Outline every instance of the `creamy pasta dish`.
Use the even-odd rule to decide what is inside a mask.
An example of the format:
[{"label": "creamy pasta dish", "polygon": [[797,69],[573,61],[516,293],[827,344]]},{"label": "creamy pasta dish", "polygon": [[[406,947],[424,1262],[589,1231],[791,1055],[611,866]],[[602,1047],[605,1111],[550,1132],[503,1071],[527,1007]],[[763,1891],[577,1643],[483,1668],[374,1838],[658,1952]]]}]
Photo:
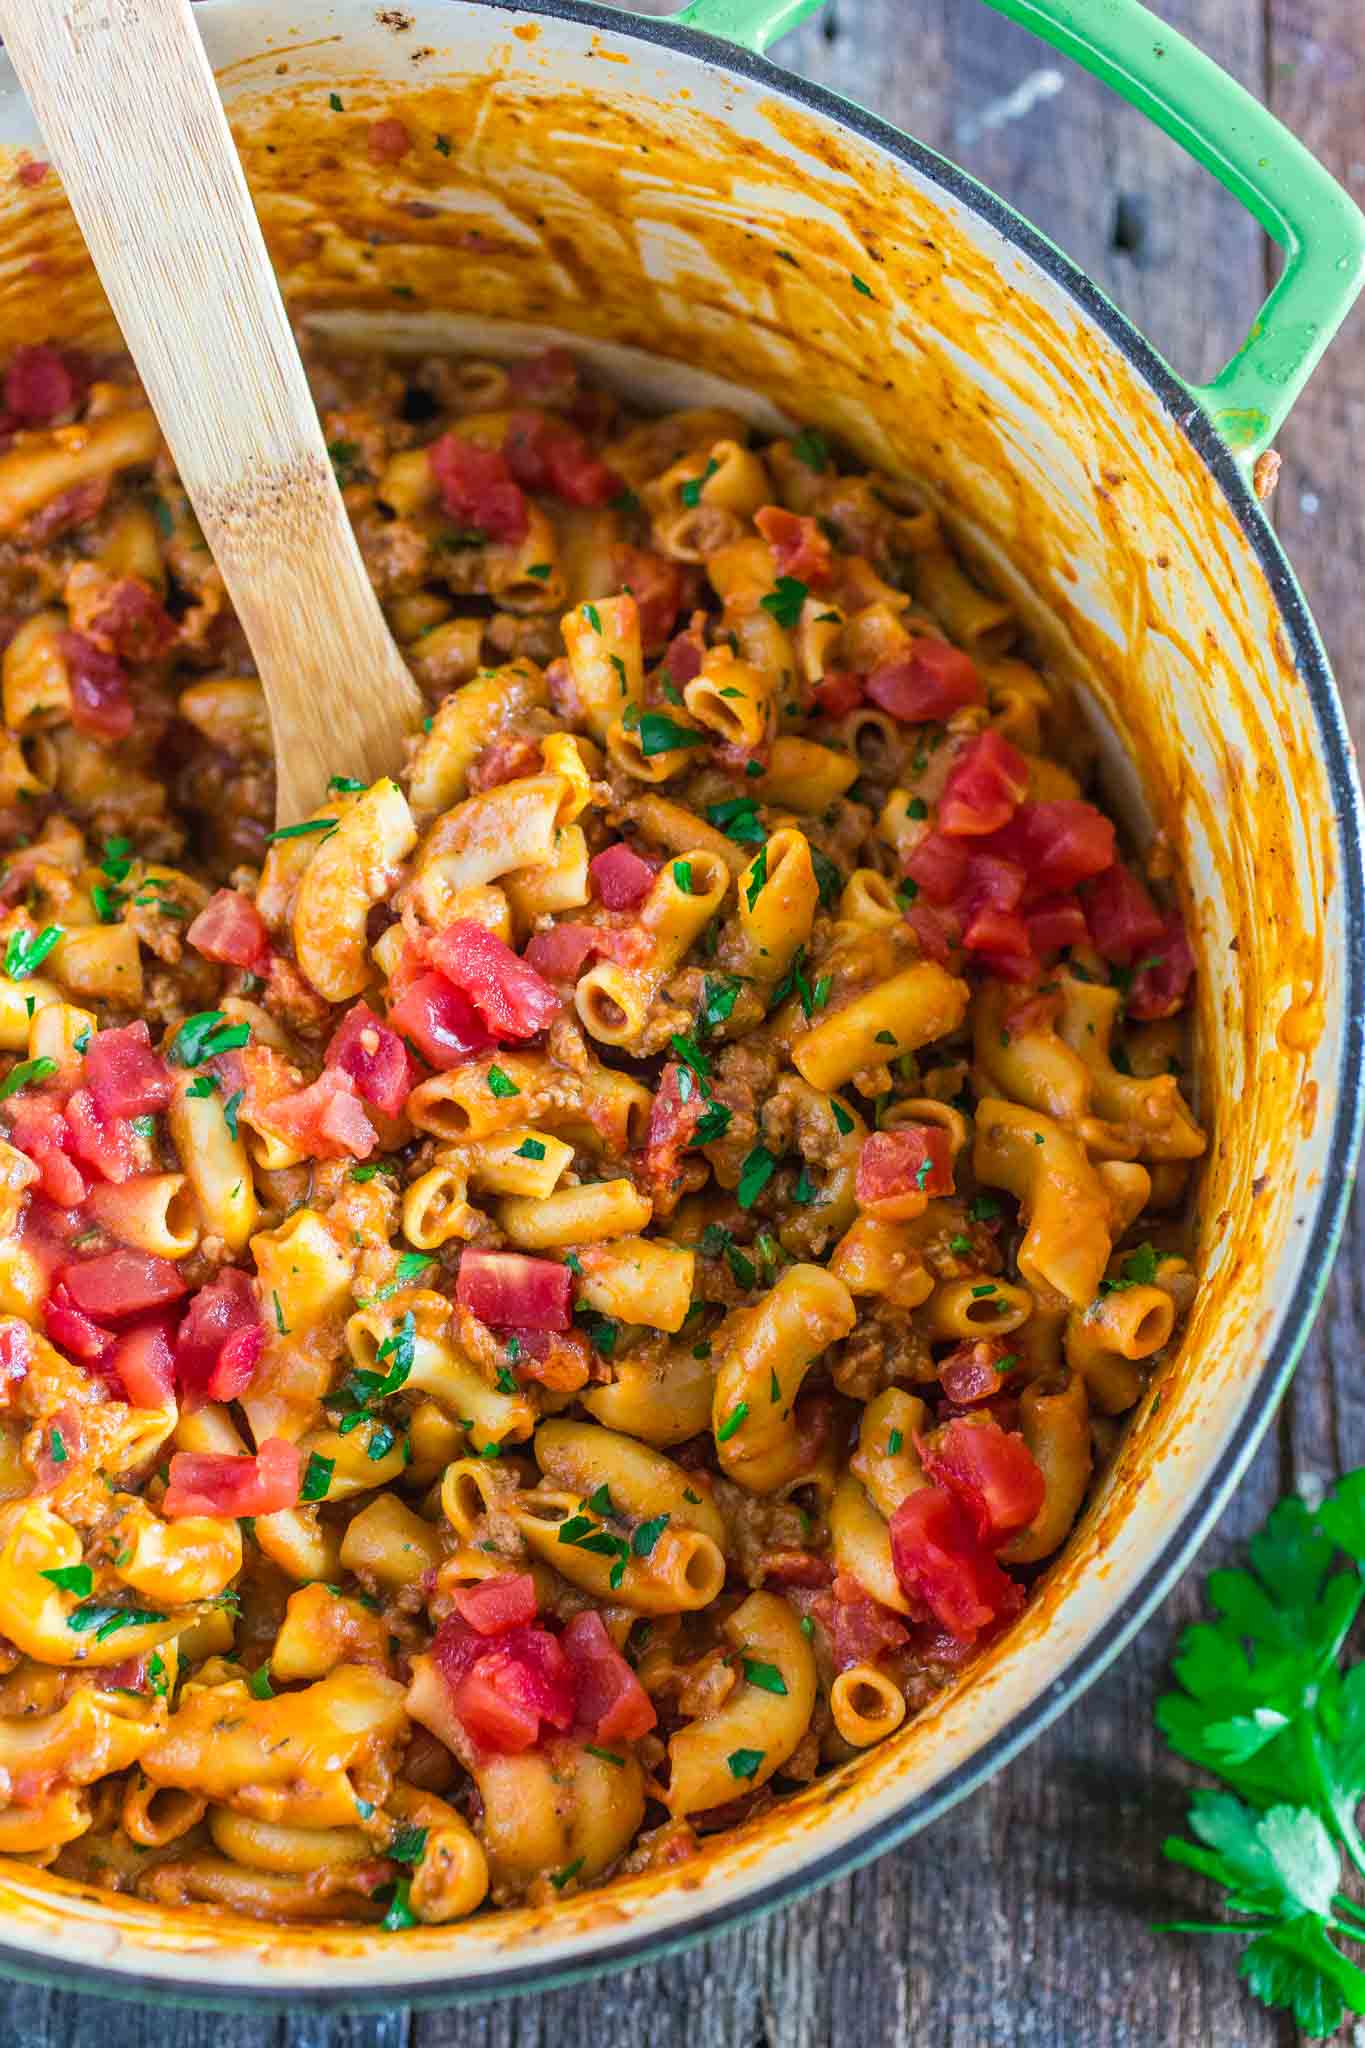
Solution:
[{"label": "creamy pasta dish", "polygon": [[1192,1297],[1182,1220],[1204,1137],[1186,1098],[1192,961],[1159,840],[1140,873],[1094,798],[1083,726],[1001,602],[974,581],[919,493],[858,466],[815,429],[764,440],[723,409],[636,416],[556,349],[521,364],[314,354],[309,370],[367,568],[429,708],[400,774],[366,786],[342,760],[319,812],[277,830],[265,702],[221,582],[129,366],[37,345],[4,374],[0,460],[0,1851],[141,1898],[276,1919],[435,1924],[673,1864],[899,1728],[1008,1626],[1067,1534]]}]

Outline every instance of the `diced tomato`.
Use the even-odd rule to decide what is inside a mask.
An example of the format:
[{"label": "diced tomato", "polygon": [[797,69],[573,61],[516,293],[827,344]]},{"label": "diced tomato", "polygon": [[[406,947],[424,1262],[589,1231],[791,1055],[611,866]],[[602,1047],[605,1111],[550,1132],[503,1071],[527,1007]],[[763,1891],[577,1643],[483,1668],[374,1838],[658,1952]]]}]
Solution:
[{"label": "diced tomato", "polygon": [[705,653],[704,628],[704,615],[698,613],[684,631],[677,633],[668,643],[661,666],[670,680],[680,691],[701,672]]},{"label": "diced tomato", "polygon": [[1088,935],[1086,918],[1078,899],[1073,895],[1060,895],[1042,900],[1027,912],[1025,921],[1032,950],[1041,955],[1085,943]]},{"label": "diced tomato", "polygon": [[606,909],[613,910],[635,909],[649,893],[658,871],[657,866],[622,840],[615,842],[593,857],[589,863],[589,876],[595,892]]},{"label": "diced tomato", "polygon": [[760,1585],[772,1584],[807,1589],[828,1587],[834,1575],[833,1567],[828,1559],[814,1552],[797,1549],[764,1550],[760,1559],[758,1572],[753,1582]]},{"label": "diced tomato", "polygon": [[986,906],[972,916],[963,933],[963,945],[978,964],[1000,979],[1020,983],[1033,979],[1038,963],[1032,947],[1028,925],[1022,916]]},{"label": "diced tomato", "polygon": [[918,1443],[921,1462],[932,1480],[952,1493],[972,1521],[978,1540],[993,1548],[1033,1521],[1042,1506],[1046,1490],[1044,1475],[1020,1435],[1006,1432],[993,1418],[983,1416],[952,1421]]},{"label": "diced tomato", "polygon": [[833,718],[841,717],[859,706],[864,700],[866,679],[852,670],[829,669],[815,686],[813,694],[815,707],[820,714]]},{"label": "diced tomato", "polygon": [[481,1320],[495,1327],[520,1326],[544,1330],[569,1330],[571,1323],[571,1275],[568,1267],[557,1262],[520,1253],[488,1252],[469,1249],[462,1252],[456,1287],[456,1300]]},{"label": "diced tomato", "polygon": [[962,707],[985,703],[985,690],[971,657],[944,640],[926,636],[913,638],[909,650],[878,665],[866,681],[866,697],[898,720],[909,723],[944,722]]},{"label": "diced tomato", "polygon": [[931,830],[915,846],[904,862],[905,871],[931,903],[943,906],[953,902],[965,884],[967,873],[968,852],[961,842],[938,830]]},{"label": "diced tomato", "polygon": [[533,934],[526,947],[524,957],[529,966],[552,981],[575,981],[589,959],[598,951],[601,928],[585,923],[562,923]]},{"label": "diced tomato", "polygon": [[996,730],[990,727],[963,747],[950,769],[938,807],[938,829],[953,837],[979,837],[997,831],[1009,822],[1028,787],[1028,766],[1022,754]]},{"label": "diced tomato", "polygon": [[173,1085],[166,1063],[151,1047],[148,1025],[140,1019],[129,1025],[95,1032],[85,1055],[84,1077],[98,1112],[106,1118],[128,1117],[164,1111],[170,1100]]},{"label": "diced tomato", "polygon": [[910,1640],[905,1621],[868,1594],[857,1580],[840,1571],[829,1591],[823,1593],[811,1604],[811,1615],[826,1628],[836,1673],[863,1662],[875,1662],[883,1653],[900,1649]]},{"label": "diced tomato", "polygon": [[560,345],[552,345],[534,356],[509,366],[506,373],[509,389],[524,404],[541,406],[560,411],[570,411],[579,393],[579,376],[576,362],[569,350]]},{"label": "diced tomato", "polygon": [[45,180],[51,168],[50,163],[45,160],[30,159],[21,164],[17,173],[18,182],[27,187],[35,187]]},{"label": "diced tomato", "polygon": [[1097,876],[1085,894],[1085,915],[1090,937],[1105,960],[1127,967],[1152,948],[1163,933],[1163,919],[1143,881],[1126,865],[1118,861]]},{"label": "diced tomato", "polygon": [[186,934],[188,943],[206,958],[236,966],[246,971],[263,972],[268,964],[271,950],[269,934],[254,901],[241,891],[220,888],[191,923]]},{"label": "diced tomato", "polygon": [[179,1299],[189,1290],[175,1264],[157,1255],[121,1246],[112,1251],[66,1265],[59,1276],[77,1310],[102,1322],[117,1322],[154,1310]]},{"label": "diced tomato", "polygon": [[71,1150],[83,1167],[98,1174],[105,1181],[120,1183],[131,1177],[136,1165],[130,1127],[125,1120],[101,1116],[88,1089],[75,1090],[67,1102],[65,1116],[71,1135]]},{"label": "diced tomato", "polygon": [[415,1069],[400,1035],[383,1023],[365,1002],[358,1002],[346,1013],[327,1047],[325,1067],[338,1067],[351,1078],[360,1097],[386,1116],[397,1117],[415,1080]]},{"label": "diced tomato", "polygon": [[72,1157],[73,1135],[59,1100],[49,1093],[26,1089],[7,1102],[11,1141],[39,1170],[41,1191],[61,1209],[73,1209],[86,1199],[89,1181]]},{"label": "diced tomato", "polygon": [[269,1515],[294,1506],[298,1500],[301,1458],[297,1444],[278,1438],[267,1438],[253,1456],[178,1452],[171,1457],[169,1482],[161,1510],[168,1519],[202,1515],[223,1518]]},{"label": "diced tomato", "polygon": [[52,1343],[67,1356],[84,1364],[97,1365],[113,1350],[116,1340],[113,1333],[103,1328],[75,1304],[68,1288],[59,1281],[53,1288],[44,1307],[44,1321],[47,1334]]},{"label": "diced tomato", "polygon": [[536,773],[543,759],[540,743],[530,735],[504,734],[492,740],[479,751],[468,772],[468,786],[470,793],[478,793]]},{"label": "diced tomato", "polygon": [[445,433],[427,449],[430,471],[440,490],[445,513],[464,529],[474,528],[494,541],[515,544],[525,539],[529,526],[526,503],[501,451],[483,449],[453,433]]},{"label": "diced tomato", "polygon": [[539,1739],[542,1721],[563,1733],[574,1723],[575,1705],[573,1672],[558,1641],[549,1631],[533,1627],[514,1627],[490,1642],[453,1615],[443,1622],[431,1646],[432,1663],[448,1689],[453,1713],[479,1747],[510,1755],[530,1748]]},{"label": "diced tomato", "polygon": [[265,1344],[266,1334],[251,1277],[240,1269],[225,1266],[192,1299],[174,1340],[175,1380],[192,1405],[198,1400],[230,1401],[241,1397],[250,1383]]},{"label": "diced tomato", "polygon": [[176,639],[178,629],[152,586],[138,576],[125,576],[111,584],[102,599],[100,609],[90,622],[90,634],[102,645],[107,643],[121,660],[134,663],[150,661],[165,653]]},{"label": "diced tomato", "polygon": [[71,719],[74,726],[89,737],[118,742],[128,737],[134,725],[134,707],[128,691],[127,675],[119,658],[82,633],[67,631],[60,634],[59,647],[67,669],[71,695]]},{"label": "diced tomato", "polygon": [[[571,1393],[586,1385],[590,1378],[603,1377],[604,1373],[585,1337],[578,1331],[545,1331],[513,1326],[501,1334],[510,1343],[513,1338],[519,1347],[517,1362],[518,1372],[523,1379],[535,1381],[556,1393]],[[586,1248],[584,1256],[588,1257],[592,1248]]]},{"label": "diced tomato", "polygon": [[338,1067],[330,1065],[306,1088],[273,1098],[262,1115],[272,1132],[310,1158],[368,1157],[378,1139],[358,1097],[352,1075]]},{"label": "diced tomato", "polygon": [[792,577],[810,586],[820,586],[828,581],[832,565],[832,546],[814,518],[798,514],[776,505],[766,505],[754,514],[754,523],[771,548],[778,575]]},{"label": "diced tomato", "polygon": [[119,1384],[127,1401],[135,1407],[160,1408],[166,1404],[173,1390],[172,1318],[159,1316],[135,1325],[118,1336],[104,1363],[106,1369]]},{"label": "diced tomato", "polygon": [[391,163],[399,160],[412,148],[412,136],[405,123],[395,117],[387,117],[370,124],[367,136],[368,153],[373,161]]},{"label": "diced tomato", "polygon": [[472,919],[458,919],[438,933],[430,943],[431,960],[441,976],[467,999],[499,1042],[526,1040],[547,1028],[559,1014],[564,1002],[560,994],[496,935]]},{"label": "diced tomato", "polygon": [[577,1720],[598,1742],[635,1741],[655,1727],[658,1718],[653,1704],[631,1666],[615,1646],[597,1610],[585,1609],[572,1618],[560,1637],[560,1645],[573,1672],[577,1694]]},{"label": "diced tomato", "polygon": [[892,1558],[899,1582],[909,1598],[921,1604],[957,1640],[971,1640],[1022,1605],[1023,1593],[977,1540],[970,1520],[954,1497],[938,1485],[919,1488],[903,1499],[890,1520]]},{"label": "diced tomato", "polygon": [[1010,822],[994,835],[984,850],[1022,866],[1026,876],[1024,903],[1030,904],[1069,890],[1109,868],[1114,861],[1115,837],[1113,824],[1093,805],[1078,798],[1021,803]]},{"label": "diced tomato", "polygon": [[1127,1015],[1145,1021],[1174,1015],[1183,1006],[1196,965],[1181,915],[1173,910],[1165,919],[1161,935],[1152,947],[1150,956],[1139,960],[1126,1003]]},{"label": "diced tomato", "polygon": [[389,1024],[410,1040],[422,1058],[434,1068],[446,1072],[489,1050],[496,1042],[470,1000],[441,974],[429,973],[415,978],[389,1013]]},{"label": "diced tomato", "polygon": [[936,1363],[935,1370],[946,1395],[954,1404],[965,1407],[993,1397],[999,1392],[1002,1383],[1000,1365],[1010,1355],[1006,1341],[989,1338],[963,1342]]},{"label": "diced tomato", "polygon": [[960,926],[952,914],[919,901],[906,910],[906,921],[914,932],[923,956],[942,965],[950,964],[954,948],[960,944]]},{"label": "diced tomato", "polygon": [[[675,1061],[669,1061],[662,1074],[651,1105],[647,1135],[640,1162],[641,1176],[656,1199],[664,1202],[677,1187],[681,1154],[690,1146],[706,1108],[694,1075]],[[683,1073],[688,1076],[684,1095]]]},{"label": "diced tomato", "polygon": [[[72,1400],[63,1402],[45,1417],[40,1451],[35,1463],[35,1477],[39,1492],[50,1492],[70,1476],[73,1463],[78,1464],[84,1455],[86,1446],[85,1426],[81,1410]],[[55,1457],[54,1432],[60,1435],[62,1456]]]},{"label": "diced tomato", "polygon": [[862,1208],[885,1220],[899,1220],[921,1214],[929,1198],[952,1194],[954,1187],[952,1146],[947,1130],[938,1124],[914,1122],[870,1134],[860,1148],[856,1177],[856,1199]]},{"label": "diced tomato", "polygon": [[534,1622],[537,1612],[535,1584],[532,1574],[503,1572],[454,1593],[453,1603],[458,1613],[479,1636],[492,1637]]},{"label": "diced tomato", "polygon": [[[611,552],[613,587],[628,591],[636,600],[642,646],[648,655],[665,647],[676,623],[682,601],[683,579],[680,565],[654,552],[624,543],[616,543]],[[692,678],[677,678],[672,678],[678,683]]]},{"label": "diced tomato", "polygon": [[6,411],[25,426],[46,425],[59,415],[72,409],[78,397],[77,380],[60,352],[49,344],[20,346],[15,352],[4,380],[4,403]]},{"label": "diced tomato", "polygon": [[600,460],[579,430],[542,412],[525,411],[512,414],[501,449],[512,478],[525,491],[550,493],[578,506],[603,506],[624,489],[622,479]]}]

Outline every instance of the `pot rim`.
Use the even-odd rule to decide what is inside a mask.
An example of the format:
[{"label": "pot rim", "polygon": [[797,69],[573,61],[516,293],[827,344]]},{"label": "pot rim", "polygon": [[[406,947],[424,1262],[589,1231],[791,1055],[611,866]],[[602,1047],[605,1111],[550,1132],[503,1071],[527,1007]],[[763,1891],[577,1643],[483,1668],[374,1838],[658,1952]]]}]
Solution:
[{"label": "pot rim", "polygon": [[1106,1670],[1172,1587],[1207,1537],[1257,1448],[1307,1342],[1342,1232],[1365,1112],[1365,812],[1344,713],[1323,643],[1291,566],[1233,454],[1189,390],[1137,328],[1070,257],[984,184],[888,121],[754,52],[665,18],[619,12],[590,0],[481,0],[490,11],[560,20],[668,50],[778,92],[892,156],[983,219],[1060,286],[1136,370],[1217,483],[1269,586],[1311,706],[1327,769],[1347,937],[1341,1058],[1324,1175],[1302,1238],[1297,1277],[1275,1343],[1244,1393],[1242,1412],[1216,1464],[1128,1596],[1050,1684],[968,1759],[919,1797],[846,1843],[809,1859],[741,1901],[704,1908],[681,1930],[612,1937],[598,1929],[589,1956],[528,1964],[515,1980],[474,1969],[404,1990],[401,1968],[388,1968],[374,1985],[219,1988],[55,1957],[50,1960],[0,1941],[0,1970],[19,1981],[162,2006],[226,2011],[347,2010],[468,2004],[568,1986],[670,1956],[759,1919],[886,1854],[947,1812],[1030,1744]]}]

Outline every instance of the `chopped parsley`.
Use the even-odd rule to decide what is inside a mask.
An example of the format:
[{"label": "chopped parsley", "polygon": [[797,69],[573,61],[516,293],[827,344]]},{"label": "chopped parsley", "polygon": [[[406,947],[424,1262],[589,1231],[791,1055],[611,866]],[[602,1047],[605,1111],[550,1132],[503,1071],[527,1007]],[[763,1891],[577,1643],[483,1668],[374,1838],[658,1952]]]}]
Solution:
[{"label": "chopped parsley", "polygon": [[973,1221],[988,1221],[1000,1215],[1002,1205],[997,1197],[983,1193],[975,1196],[969,1205],[969,1215]]},{"label": "chopped parsley", "polygon": [[745,886],[745,895],[747,906],[752,912],[768,879],[767,862],[767,850],[765,846],[755,857],[749,868],[749,878]]},{"label": "chopped parsley", "polygon": [[595,605],[591,603],[584,603],[581,607],[582,615],[594,632],[600,636],[602,632],[602,625],[600,613]]},{"label": "chopped parsley", "polygon": [[714,979],[708,976],[703,983],[703,1002],[697,1021],[699,1030],[709,1035],[715,1032],[731,1016],[742,985],[737,977]]},{"label": "chopped parsley", "polygon": [[811,859],[818,886],[820,903],[826,910],[833,907],[843,886],[843,876],[835,862],[819,848],[811,846]]},{"label": "chopped parsley", "polygon": [[188,1096],[198,1099],[213,1094],[218,1089],[218,1081],[215,1075],[205,1074],[197,1076],[187,1089]]},{"label": "chopped parsley", "polygon": [[266,838],[271,842],[288,840],[330,831],[336,828],[338,821],[334,816],[307,820],[272,831]]},{"label": "chopped parsley", "polygon": [[715,1438],[718,1443],[727,1442],[734,1436],[747,1418],[749,1411],[748,1404],[741,1400],[733,1408],[715,1432]]},{"label": "chopped parsley", "polygon": [[829,451],[826,438],[815,428],[804,428],[792,441],[792,452],[804,465],[816,472],[822,472],[829,464]]},{"label": "chopped parsley", "polygon": [[903,1433],[898,1429],[893,1429],[888,1433],[887,1450],[888,1455],[895,1456],[901,1451],[903,1443]]},{"label": "chopped parsley", "polygon": [[404,1931],[418,1924],[416,1915],[412,1910],[410,1902],[410,1880],[403,1879],[395,1884],[392,1898],[380,1924],[387,1931]]},{"label": "chopped parsley", "polygon": [[646,760],[679,748],[693,747],[706,744],[708,736],[694,729],[683,726],[666,714],[648,710],[640,715],[636,731],[641,754]]},{"label": "chopped parsley", "polygon": [[27,1086],[39,1084],[57,1071],[58,1062],[46,1055],[16,1063],[0,1085],[0,1100],[8,1099]]},{"label": "chopped parsley", "polygon": [[323,1500],[327,1497],[336,1461],[312,1451],[300,1486],[299,1499],[305,1502],[314,1502]]},{"label": "chopped parsley", "polygon": [[186,1068],[199,1066],[208,1059],[246,1045],[250,1036],[250,1026],[244,1021],[228,1022],[222,1010],[191,1014],[179,1028],[167,1049],[167,1057],[172,1063]]},{"label": "chopped parsley", "polygon": [[693,874],[690,860],[677,860],[673,863],[672,872],[676,885],[683,894],[690,896],[693,892]]},{"label": "chopped parsley", "polygon": [[744,1658],[742,1662],[743,1675],[747,1682],[768,1693],[783,1697],[788,1696],[788,1687],[779,1669],[770,1663]]},{"label": "chopped parsley", "polygon": [[777,1164],[776,1158],[760,1143],[750,1151],[743,1163],[736,1193],[739,1206],[744,1209],[750,1208],[773,1175]]},{"label": "chopped parsley", "polygon": [[625,1761],[624,1757],[603,1747],[591,1744],[585,1744],[585,1752],[616,1768],[624,1768]]},{"label": "chopped parsley", "polygon": [[1122,1259],[1119,1278],[1100,1282],[1100,1294],[1104,1295],[1138,1286],[1149,1286],[1155,1284],[1158,1268],[1158,1255],[1150,1242],[1145,1242]]},{"label": "chopped parsley", "polygon": [[764,843],[767,834],[757,814],[757,799],[752,796],[742,796],[722,803],[705,806],[705,814],[707,821],[739,844],[756,845]]},{"label": "chopped parsley", "polygon": [[631,1540],[631,1549],[636,1556],[645,1559],[651,1555],[670,1519],[669,1513],[664,1512],[640,1523],[634,1530]]},{"label": "chopped parsley", "polygon": [[505,1099],[518,1096],[521,1091],[517,1084],[495,1063],[489,1069],[487,1075],[487,1085],[490,1092],[497,1098]]},{"label": "chopped parsley", "polygon": [[53,1426],[50,1431],[49,1442],[49,1453],[51,1460],[54,1464],[66,1463],[68,1456],[60,1428]]},{"label": "chopped parsley", "polygon": [[761,605],[784,629],[793,627],[798,623],[809,587],[799,579],[784,575],[779,578],[774,589],[760,600]]},{"label": "chopped parsley", "polygon": [[118,1606],[110,1603],[90,1601],[75,1609],[67,1618],[67,1627],[76,1633],[87,1633],[93,1630],[95,1642],[102,1642],[127,1627],[155,1624],[166,1620],[167,1616],[161,1611]]},{"label": "chopped parsley", "polygon": [[235,1142],[239,1137],[238,1114],[245,1092],[238,1088],[223,1104],[223,1115],[230,1139]]},{"label": "chopped parsley", "polygon": [[51,925],[35,935],[19,928],[11,932],[6,945],[3,969],[5,976],[13,980],[25,979],[34,974],[63,935],[63,927]]},{"label": "chopped parsley", "polygon": [[831,1108],[837,1128],[843,1136],[850,1134],[854,1128],[853,1120],[837,1098],[831,1098]]},{"label": "chopped parsley", "polygon": [[368,786],[364,781],[355,778],[342,776],[332,776],[327,785],[328,793],[363,793]]},{"label": "chopped parsley", "polygon": [[271,1683],[269,1662],[265,1662],[251,1674],[248,1683],[248,1690],[255,1699],[265,1701],[276,1697]]},{"label": "chopped parsley", "polygon": [[850,273],[850,280],[855,290],[861,295],[871,298],[876,297],[870,286],[859,276],[855,273]]},{"label": "chopped parsley", "polygon": [[732,1776],[737,1780],[746,1781],[753,1779],[764,1760],[766,1752],[762,1750],[742,1748],[728,1754],[727,1763]]},{"label": "chopped parsley", "polygon": [[73,1566],[44,1570],[39,1574],[60,1590],[74,1594],[80,1600],[88,1599],[93,1587],[93,1572],[88,1564],[81,1563]]},{"label": "chopped parsley", "polygon": [[386,1852],[389,1857],[404,1864],[413,1865],[419,1862],[425,1851],[428,1833],[427,1828],[413,1823],[403,1823],[398,1826]]},{"label": "chopped parsley", "polygon": [[681,487],[680,494],[681,502],[686,508],[693,509],[699,505],[705,485],[719,469],[719,463],[713,458],[708,461],[704,471],[699,475],[684,482]]},{"label": "chopped parsley", "polygon": [[558,1890],[563,1890],[582,1868],[586,1859],[581,1855],[561,1870],[551,1874],[551,1883]]},{"label": "chopped parsley", "polygon": [[536,1161],[545,1159],[546,1149],[544,1143],[540,1140],[528,1137],[516,1149],[514,1156]]}]

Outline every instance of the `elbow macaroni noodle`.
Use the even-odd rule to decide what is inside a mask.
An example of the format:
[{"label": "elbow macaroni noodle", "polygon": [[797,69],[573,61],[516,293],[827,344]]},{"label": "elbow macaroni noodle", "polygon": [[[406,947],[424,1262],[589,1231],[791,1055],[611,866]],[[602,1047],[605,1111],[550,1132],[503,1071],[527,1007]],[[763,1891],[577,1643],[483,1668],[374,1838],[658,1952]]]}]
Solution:
[{"label": "elbow macaroni noodle", "polygon": [[401,773],[365,787],[344,762],[314,815],[273,832],[269,725],[217,576],[130,370],[96,384],[53,349],[16,358],[0,472],[0,530],[44,576],[6,585],[0,706],[0,1851],[161,1902],[271,1919],[443,1924],[522,1899],[536,1904],[695,1844],[895,1732],[1010,1620],[1083,1512],[1098,1464],[1171,1355],[1198,1283],[1179,1218],[1206,1141],[1188,1095],[1188,951],[1177,915],[1116,852],[1064,694],[915,492],[838,460],[816,430],[759,446],[738,416],[708,408],[638,419],[553,350],[528,373],[489,362],[415,366],[410,381],[363,357],[314,362],[327,432],[377,592],[430,705]]}]

